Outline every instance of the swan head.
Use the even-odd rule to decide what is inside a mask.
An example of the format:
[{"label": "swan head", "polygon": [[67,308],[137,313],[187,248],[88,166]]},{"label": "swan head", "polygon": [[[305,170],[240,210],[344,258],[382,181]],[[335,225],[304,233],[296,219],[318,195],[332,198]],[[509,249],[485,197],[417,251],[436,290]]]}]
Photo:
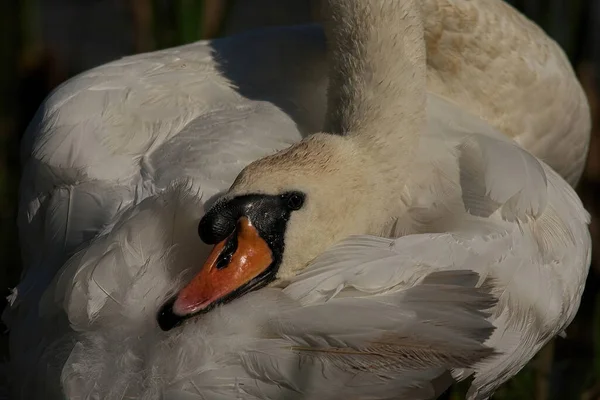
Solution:
[{"label": "swan head", "polygon": [[379,210],[385,210],[387,203],[380,187],[389,187],[389,182],[383,184],[369,170],[372,163],[360,153],[349,138],[325,134],[316,134],[287,149],[248,165],[239,175],[227,194],[206,213],[199,225],[199,235],[204,242],[215,245],[206,262],[188,285],[163,307],[158,318],[160,326],[167,330],[191,316],[209,311],[217,305],[225,303],[269,284],[284,283],[309,264],[314,258],[333,244],[353,234],[380,234],[385,218]]}]

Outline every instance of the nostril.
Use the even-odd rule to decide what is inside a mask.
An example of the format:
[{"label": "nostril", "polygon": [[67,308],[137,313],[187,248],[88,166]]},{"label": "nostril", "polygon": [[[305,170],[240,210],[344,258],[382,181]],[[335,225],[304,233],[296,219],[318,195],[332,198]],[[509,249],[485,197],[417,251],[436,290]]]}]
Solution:
[{"label": "nostril", "polygon": [[236,232],[230,235],[225,244],[216,262],[216,269],[220,270],[227,267],[230,263],[233,256],[236,251],[238,246],[238,242]]}]

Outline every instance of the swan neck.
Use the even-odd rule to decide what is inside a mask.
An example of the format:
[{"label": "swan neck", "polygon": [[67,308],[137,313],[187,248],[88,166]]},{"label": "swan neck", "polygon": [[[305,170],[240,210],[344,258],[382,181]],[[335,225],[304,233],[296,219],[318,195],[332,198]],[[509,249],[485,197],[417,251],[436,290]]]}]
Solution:
[{"label": "swan neck", "polygon": [[420,132],[425,128],[426,80],[425,42],[423,24],[418,0],[325,0],[323,7],[324,27],[328,43],[329,70],[328,107],[325,125],[325,132],[352,137],[362,148],[388,161],[397,159],[399,153],[405,155],[414,153]]}]

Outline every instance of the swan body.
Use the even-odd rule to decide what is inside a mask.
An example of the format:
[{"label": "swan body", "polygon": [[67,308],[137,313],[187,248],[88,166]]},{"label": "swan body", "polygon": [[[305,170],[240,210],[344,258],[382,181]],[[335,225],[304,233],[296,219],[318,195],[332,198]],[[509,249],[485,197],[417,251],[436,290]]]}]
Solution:
[{"label": "swan body", "polygon": [[458,0],[425,0],[421,2],[426,36],[429,90],[458,104],[461,108],[481,117],[533,154],[546,162],[565,179],[574,186],[583,171],[588,146],[591,123],[587,99],[575,76],[569,61],[559,46],[538,27],[504,1],[490,0],[464,1]]},{"label": "swan body", "polygon": [[[576,182],[584,161],[590,124],[586,101],[561,51],[534,26],[501,2],[423,1],[424,30],[427,41],[427,95],[423,94],[424,129],[416,144],[401,188],[394,197],[403,211],[384,228],[390,238],[362,234],[345,239],[302,268],[292,268],[279,285],[253,292],[171,332],[160,332],[154,316],[165,298],[186,283],[211,250],[196,237],[197,222],[247,164],[298,142],[309,133],[342,120],[325,116],[327,80],[324,39],[318,27],[278,28],[126,58],[86,72],[57,89],[40,108],[26,135],[19,221],[25,262],[24,278],[11,297],[12,306],[5,318],[10,326],[16,398],[125,398],[129,397],[174,399],[215,398],[347,398],[351,396],[432,398],[453,380],[475,375],[470,398],[484,398],[516,372],[549,340],[568,326],[577,309],[590,261],[589,217],[568,183]],[[435,63],[457,59],[450,44],[469,43],[469,34],[457,35],[443,46],[450,27],[466,27],[451,16],[454,10],[472,10],[467,21],[484,20],[495,12],[508,27],[500,34],[531,35],[521,46],[540,46],[533,60],[526,60],[531,86],[507,85],[514,73],[486,76],[488,90],[510,92],[514,101],[485,102],[469,80]],[[560,141],[569,139],[568,163],[553,154]],[[548,103],[534,107],[528,100],[536,95]],[[487,74],[485,63],[464,63]],[[500,49],[497,58],[486,65],[501,69]],[[446,25],[431,24],[430,16],[444,20]],[[565,96],[546,97],[550,88]],[[373,348],[386,357],[373,359]],[[510,55],[522,61],[522,50]]]}]

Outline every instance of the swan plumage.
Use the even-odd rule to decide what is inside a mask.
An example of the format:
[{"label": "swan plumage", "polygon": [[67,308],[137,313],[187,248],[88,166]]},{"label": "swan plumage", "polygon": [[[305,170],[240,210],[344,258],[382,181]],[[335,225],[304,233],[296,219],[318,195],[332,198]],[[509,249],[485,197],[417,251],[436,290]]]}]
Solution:
[{"label": "swan plumage", "polygon": [[[411,398],[430,398],[450,383],[447,369],[458,379],[475,371],[472,398],[483,398],[520,369],[544,344],[568,325],[578,306],[590,258],[590,242],[586,226],[589,218],[571,187],[553,169],[518,146],[540,133],[532,122],[521,136],[507,133],[499,122],[482,119],[464,103],[440,94],[427,94],[427,131],[422,135],[406,189],[397,195],[407,210],[392,226],[396,238],[350,237],[324,253],[281,288],[267,288],[214,310],[197,321],[165,334],[158,329],[154,316],[165,296],[180,287],[210,250],[197,239],[196,224],[217,195],[225,191],[241,170],[252,161],[289,146],[320,127],[324,118],[326,84],[323,37],[317,26],[273,29],[123,59],[84,73],[56,90],[40,108],[26,135],[19,221],[26,269],[6,318],[10,324],[14,369],[19,375],[16,393],[24,398],[55,394],[121,399],[130,396],[173,399],[214,398],[346,397],[360,388],[383,399],[410,391]],[[360,358],[308,354],[311,347],[365,351],[364,343],[379,338],[388,331],[401,351],[418,351],[423,338],[442,345],[448,355],[418,353],[431,365],[380,363],[379,375],[368,373]],[[577,92],[565,131],[577,138],[585,136],[585,104]],[[542,138],[530,147],[539,158],[552,152]],[[271,71],[247,63],[254,50]],[[321,312],[329,322],[314,328],[312,318]],[[560,168],[555,167],[574,183],[579,172]],[[573,146],[573,160],[582,164],[582,148]],[[369,321],[370,331],[351,326],[352,321]],[[493,333],[486,316],[497,298],[491,320],[497,328]],[[505,171],[527,171],[507,182]],[[416,343],[396,342],[395,336],[414,338]],[[245,77],[239,66],[250,69]]]}]

